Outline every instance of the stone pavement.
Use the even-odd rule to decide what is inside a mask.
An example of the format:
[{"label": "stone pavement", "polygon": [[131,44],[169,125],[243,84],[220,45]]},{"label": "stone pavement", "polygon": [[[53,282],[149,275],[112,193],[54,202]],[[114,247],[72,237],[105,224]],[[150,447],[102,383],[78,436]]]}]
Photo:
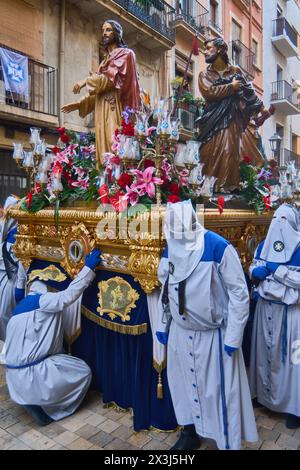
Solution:
[{"label": "stone pavement", "polygon": [[[105,407],[98,392],[89,392],[80,410],[72,416],[44,427],[40,427],[33,423],[31,417],[19,406],[15,404],[10,400],[5,382],[5,369],[0,364],[0,449],[15,450],[19,449],[52,450],[56,449],[67,450],[142,450],[168,450],[177,439],[178,432],[169,433],[153,431],[144,431],[135,433],[132,426],[132,420],[130,412],[119,411]],[[287,429],[284,424],[284,417],[261,408],[255,410],[260,439],[256,444],[244,444],[245,449],[276,450],[293,450],[300,449],[300,429],[295,431]],[[207,440],[203,440],[200,449],[215,449],[214,442]]]}]

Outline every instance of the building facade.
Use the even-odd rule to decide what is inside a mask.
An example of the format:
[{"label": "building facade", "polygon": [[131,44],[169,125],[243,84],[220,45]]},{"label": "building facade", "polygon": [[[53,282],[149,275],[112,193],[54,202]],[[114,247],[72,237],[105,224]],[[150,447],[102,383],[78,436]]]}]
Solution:
[{"label": "building facade", "polygon": [[[268,157],[275,156],[282,166],[290,160],[296,160],[300,165],[300,61],[299,57],[300,11],[300,2],[296,0],[264,0],[264,88],[265,92],[264,99],[266,105],[274,104],[276,111],[274,116],[265,123],[263,137]],[[268,141],[276,133],[282,138],[281,146],[272,154]]]}]

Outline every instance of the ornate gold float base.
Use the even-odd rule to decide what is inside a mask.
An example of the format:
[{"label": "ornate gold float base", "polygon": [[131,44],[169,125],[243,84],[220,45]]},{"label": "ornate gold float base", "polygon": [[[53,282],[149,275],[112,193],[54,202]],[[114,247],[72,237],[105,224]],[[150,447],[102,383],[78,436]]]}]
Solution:
[{"label": "ornate gold float base", "polygon": [[[106,215],[98,209],[77,207],[61,209],[59,213],[59,221],[56,227],[54,221],[54,211],[50,209],[42,210],[35,214],[30,214],[15,208],[10,209],[10,216],[18,220],[18,234],[15,246],[15,253],[27,269],[34,258],[59,263],[71,277],[75,276],[83,266],[86,253],[95,247],[99,247],[102,252],[103,263],[99,269],[132,275],[146,293],[151,293],[159,284],[157,277],[158,266],[165,244],[162,235],[162,227],[164,215],[164,208],[160,207],[150,213],[143,213],[128,222],[124,217],[115,213]],[[248,267],[258,243],[264,238],[273,213],[258,216],[250,210],[225,210],[221,216],[216,209],[205,209],[204,214],[204,223],[206,228],[216,232],[231,242],[237,250],[241,258],[245,271]],[[158,228],[158,235],[152,235],[151,229]]]}]

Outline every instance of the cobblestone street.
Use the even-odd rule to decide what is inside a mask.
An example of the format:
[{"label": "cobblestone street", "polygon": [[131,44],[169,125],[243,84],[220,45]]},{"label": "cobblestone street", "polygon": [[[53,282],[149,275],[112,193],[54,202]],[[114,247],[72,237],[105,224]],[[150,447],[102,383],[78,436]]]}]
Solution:
[{"label": "cobblestone street", "polygon": [[[132,426],[132,420],[130,412],[119,411],[105,407],[98,392],[89,392],[80,410],[70,417],[42,428],[34,424],[30,416],[19,406],[15,404],[10,400],[5,382],[5,368],[0,365],[0,449],[15,450],[48,450],[60,449],[65,450],[142,450],[169,450],[177,438],[179,432],[170,432],[144,431],[135,433]],[[244,445],[245,449],[276,450],[295,450],[300,449],[300,429],[294,431],[286,428],[284,422],[284,416],[272,413],[262,407],[255,410],[260,439],[257,443]],[[207,450],[216,448],[213,441],[203,440],[200,449]]]}]

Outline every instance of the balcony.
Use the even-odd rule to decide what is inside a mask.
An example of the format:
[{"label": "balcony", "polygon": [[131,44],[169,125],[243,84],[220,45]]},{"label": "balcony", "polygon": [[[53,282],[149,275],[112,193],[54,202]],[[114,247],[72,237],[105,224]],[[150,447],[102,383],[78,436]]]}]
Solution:
[{"label": "balcony", "polygon": [[239,66],[247,77],[252,80],[255,76],[254,57],[254,53],[248,48],[239,40],[235,40],[230,42],[229,46],[230,46],[231,61],[233,65]]},{"label": "balcony", "polygon": [[[12,115],[16,118],[27,117],[30,115],[31,120],[37,119],[51,122],[56,125],[56,120],[58,112],[57,97],[57,70],[53,67],[46,65],[29,58],[28,61],[29,88],[29,93],[28,97],[14,93],[5,90],[1,61],[0,64],[0,110],[1,114]],[[50,119],[51,115],[54,119]]]},{"label": "balcony", "polygon": [[217,35],[222,35],[223,31],[221,27],[214,21],[213,20],[209,20],[208,22],[208,26],[212,31],[213,33],[217,33]]},{"label": "balcony", "polygon": [[297,33],[288,22],[285,18],[278,18],[273,21],[273,25],[272,42],[276,48],[283,56],[287,57],[293,57],[298,56],[298,37]]},{"label": "balcony", "polygon": [[250,6],[250,0],[233,0],[233,4],[234,2],[242,11],[247,10]]},{"label": "balcony", "polygon": [[185,2],[181,1],[182,2],[176,1],[176,11],[175,22],[176,32],[180,33],[184,37],[188,40],[190,40],[191,36],[195,34],[195,33],[204,35],[207,29],[209,16],[209,11],[200,3],[196,0],[186,0]]},{"label": "balcony", "polygon": [[[130,22],[131,18],[130,15],[141,22],[141,25],[145,25],[152,29],[151,34],[156,36],[154,37],[160,36],[167,40],[169,48],[175,44],[175,32],[174,28],[175,10],[167,3],[163,0],[112,0],[110,9],[115,4],[120,6],[129,13],[128,17],[124,18],[124,14],[120,16]],[[150,43],[148,47],[152,47]]]},{"label": "balcony", "polygon": [[294,90],[291,84],[284,80],[279,81],[272,83],[271,104],[275,106],[276,110],[286,115],[296,115],[300,114],[300,104],[299,99],[297,95],[297,90]]}]

